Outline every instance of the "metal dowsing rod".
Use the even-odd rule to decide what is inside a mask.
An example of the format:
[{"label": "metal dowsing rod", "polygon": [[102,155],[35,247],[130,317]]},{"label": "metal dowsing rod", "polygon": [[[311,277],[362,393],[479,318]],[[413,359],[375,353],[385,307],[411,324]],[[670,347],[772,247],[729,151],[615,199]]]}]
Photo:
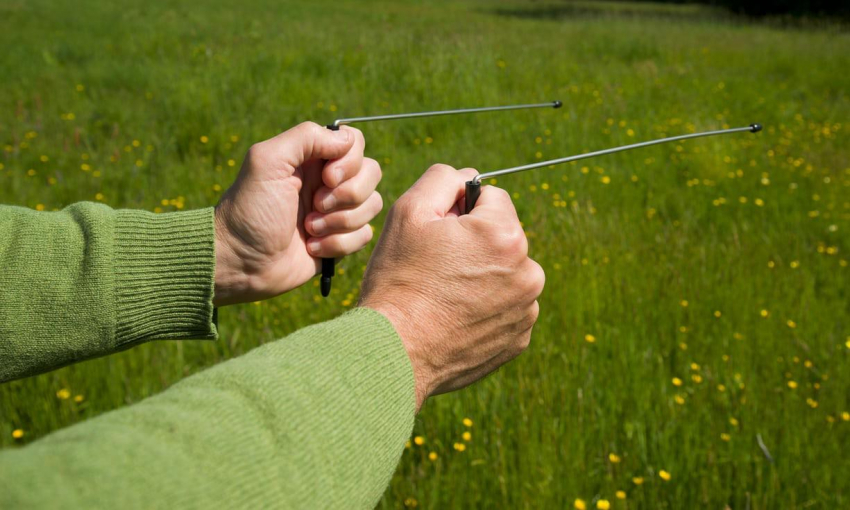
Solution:
[{"label": "metal dowsing rod", "polygon": [[[448,110],[384,115],[377,116],[344,118],[335,120],[332,124],[326,125],[327,129],[338,131],[341,125],[346,125],[357,123],[425,117],[498,111],[539,108],[560,108],[563,103],[559,100],[544,103],[515,105]],[[331,258],[322,258],[321,293],[325,298],[329,295],[335,270],[335,260]]]},{"label": "metal dowsing rod", "polygon": [[481,192],[481,181],[487,179],[503,175],[560,164],[603,155],[659,144],[688,139],[740,132],[749,132],[756,133],[763,129],[761,124],[755,123],[745,127],[735,128],[696,133],[665,138],[607,149],[551,160],[493,171],[480,174],[467,182],[465,191],[466,205],[464,213],[468,214],[474,207]]}]

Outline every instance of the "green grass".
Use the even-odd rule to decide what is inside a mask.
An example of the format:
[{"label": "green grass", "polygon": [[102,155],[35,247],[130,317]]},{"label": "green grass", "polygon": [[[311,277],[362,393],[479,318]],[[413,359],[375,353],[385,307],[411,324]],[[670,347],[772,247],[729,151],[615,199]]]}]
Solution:
[{"label": "green grass", "polygon": [[[422,507],[570,508],[579,497],[592,509],[600,498],[619,508],[833,508],[850,506],[848,457],[850,397],[850,315],[848,264],[850,257],[850,37],[830,25],[792,29],[748,24],[702,7],[556,2],[332,2],[210,1],[200,5],[169,0],[72,3],[8,0],[0,4],[0,202],[50,210],[78,201],[99,199],[112,206],[169,211],[213,205],[235,174],[248,146],[304,119],[329,122],[339,116],[562,99],[564,108],[364,125],[368,154],[382,162],[385,177],[379,189],[390,204],[434,161],[487,170],[674,134],[761,122],[766,131],[651,148],[498,180],[513,196],[531,242],[531,254],[548,272],[531,348],[520,359],[466,391],[433,399],[415,421],[425,444],[408,449],[380,507]],[[341,263],[331,300],[320,301],[312,284],[273,301],[221,310],[221,341],[155,343],[0,387],[0,446],[12,447],[158,392],[185,376],[314,322],[337,316],[355,296],[371,247]],[[467,416],[474,421],[466,451],[454,451]],[[759,434],[775,460],[769,463],[756,442]],[[56,398],[60,389],[69,389],[72,399]],[[10,435],[18,427],[26,432],[20,441]]]}]

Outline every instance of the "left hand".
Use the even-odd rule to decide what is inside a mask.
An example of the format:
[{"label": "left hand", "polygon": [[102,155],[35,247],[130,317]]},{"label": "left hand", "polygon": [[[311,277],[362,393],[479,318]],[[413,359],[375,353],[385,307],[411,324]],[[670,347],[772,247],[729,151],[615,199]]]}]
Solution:
[{"label": "left hand", "polygon": [[235,182],[225,193],[215,211],[216,249],[215,293],[214,304],[218,306],[271,298],[297,287],[308,281],[320,271],[322,258],[338,258],[358,251],[372,239],[372,229],[368,224],[383,208],[382,198],[375,189],[382,176],[378,161],[364,157],[365,139],[359,130],[343,125],[339,131],[333,131],[312,122],[305,122],[269,140],[255,144],[250,148]]}]

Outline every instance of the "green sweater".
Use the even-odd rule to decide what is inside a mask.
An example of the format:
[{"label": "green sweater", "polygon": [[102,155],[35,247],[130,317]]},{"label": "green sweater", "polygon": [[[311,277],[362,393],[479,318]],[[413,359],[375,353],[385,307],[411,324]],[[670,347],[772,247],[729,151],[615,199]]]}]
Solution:
[{"label": "green sweater", "polygon": [[[392,325],[381,314],[367,309],[356,309],[332,321],[315,325],[187,378],[157,396],[57,432],[27,446],[0,452],[0,508],[372,508],[383,494],[412,429],[415,405],[413,376],[409,359]],[[214,270],[213,209],[157,215],[82,203],[51,214],[0,205],[0,381],[24,377],[156,339],[216,339],[215,310],[212,305]]]}]

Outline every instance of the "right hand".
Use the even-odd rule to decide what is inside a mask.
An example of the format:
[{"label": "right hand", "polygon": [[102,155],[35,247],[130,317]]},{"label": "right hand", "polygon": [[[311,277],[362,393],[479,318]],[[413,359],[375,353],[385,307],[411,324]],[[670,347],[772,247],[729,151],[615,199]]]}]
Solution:
[{"label": "right hand", "polygon": [[369,263],[362,285],[360,305],[374,309],[387,317],[400,335],[412,363],[416,388],[417,412],[429,396],[463,388],[484,377],[523,352],[529,344],[531,331],[539,313],[537,298],[543,290],[545,276],[541,266],[527,256],[528,243],[508,193],[492,186],[484,187],[474,209],[467,215],[459,215],[466,182],[478,173],[472,169],[457,170],[445,165],[434,165],[392,206],[382,235]]}]

